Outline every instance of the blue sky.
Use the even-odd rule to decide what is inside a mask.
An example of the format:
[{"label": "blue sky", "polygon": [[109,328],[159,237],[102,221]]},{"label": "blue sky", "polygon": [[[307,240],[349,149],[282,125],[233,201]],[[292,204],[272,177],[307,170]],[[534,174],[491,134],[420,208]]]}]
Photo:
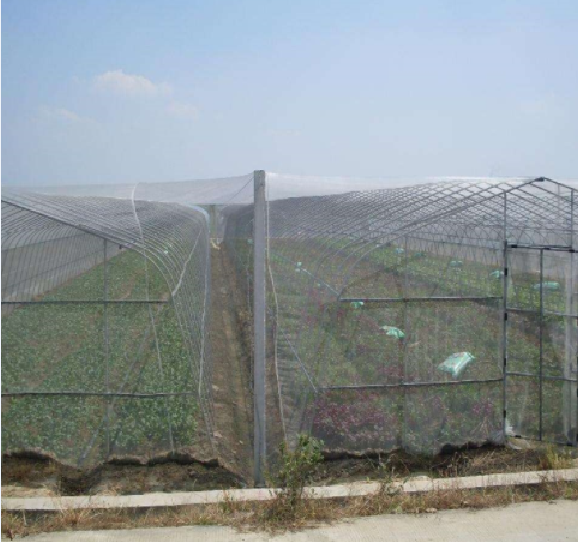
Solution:
[{"label": "blue sky", "polygon": [[578,1],[533,1],[321,1],[68,0],[2,0],[2,183],[33,184],[157,181],[236,175],[259,169],[298,174],[357,176],[487,175],[545,175],[558,178],[578,176]]}]

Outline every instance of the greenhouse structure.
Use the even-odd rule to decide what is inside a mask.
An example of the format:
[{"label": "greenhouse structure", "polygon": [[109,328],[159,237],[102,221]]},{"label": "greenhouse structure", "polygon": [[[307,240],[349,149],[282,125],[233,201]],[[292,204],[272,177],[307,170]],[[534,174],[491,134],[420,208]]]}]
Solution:
[{"label": "greenhouse structure", "polygon": [[325,451],[336,453],[379,453],[394,450],[434,454],[448,447],[497,443],[515,437],[576,446],[578,435],[578,184],[544,178],[371,179],[302,177],[257,171],[245,176],[183,182],[5,188],[2,194],[2,445],[4,454],[37,453],[77,467],[89,468],[114,460],[189,457],[205,461],[227,457],[227,405],[218,394],[224,379],[239,377],[247,396],[250,442],[242,462],[258,486],[273,463],[279,442],[292,446],[303,432],[322,439]]}]

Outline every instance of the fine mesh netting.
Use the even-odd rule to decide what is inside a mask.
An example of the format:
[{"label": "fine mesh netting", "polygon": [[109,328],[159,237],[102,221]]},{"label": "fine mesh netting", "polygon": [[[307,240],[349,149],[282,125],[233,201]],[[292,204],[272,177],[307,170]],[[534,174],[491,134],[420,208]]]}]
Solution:
[{"label": "fine mesh netting", "polygon": [[[281,175],[269,178],[268,256],[271,279],[269,309],[275,315],[276,363],[283,424],[287,438],[294,439],[300,432],[311,432],[323,440],[328,450],[356,451],[402,449],[433,454],[448,444],[458,446],[468,443],[503,442],[507,433],[564,442],[576,442],[577,267],[571,248],[575,242],[575,191],[550,181],[467,179],[382,190],[345,191],[340,185],[336,195],[327,195],[321,182],[321,195],[289,198]],[[526,253],[533,254],[533,266],[521,261]],[[527,365],[522,371],[515,363],[522,358]]]},{"label": "fine mesh netting", "polygon": [[[174,191],[169,183],[161,188],[153,185],[50,188],[38,192],[4,190],[2,197],[2,335],[3,450],[47,453],[66,463],[89,467],[113,458],[133,458],[144,460],[178,452],[201,460],[215,458],[212,359],[209,335],[211,308],[211,207],[192,204],[183,188]],[[247,177],[221,181],[221,202],[232,200],[247,182]],[[203,191],[196,185],[194,203],[205,204],[213,202],[214,180]]]},{"label": "fine mesh netting", "polygon": [[257,172],[245,176],[174,183],[53,187],[8,191],[2,193],[2,350],[3,452],[36,451],[77,466],[92,466],[118,457],[142,460],[181,454],[199,459],[216,458],[243,475],[260,477],[267,461],[273,467],[277,445],[284,440],[292,444],[301,432],[321,438],[327,452],[387,451],[398,448],[421,453],[436,453],[448,445],[502,443],[509,434],[576,445],[578,408],[576,398],[578,335],[578,198],[572,185],[543,179],[376,179],[312,178]]}]

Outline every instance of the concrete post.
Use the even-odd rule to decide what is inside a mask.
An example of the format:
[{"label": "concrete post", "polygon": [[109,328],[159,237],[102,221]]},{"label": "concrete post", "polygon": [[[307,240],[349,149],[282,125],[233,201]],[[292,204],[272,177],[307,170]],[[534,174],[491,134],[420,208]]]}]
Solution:
[{"label": "concrete post", "polygon": [[254,171],[254,205],[253,238],[253,333],[254,345],[253,349],[254,379],[253,389],[254,411],[254,479],[255,487],[265,487],[266,431],[266,287],[266,264],[267,222],[265,184],[265,171]]}]

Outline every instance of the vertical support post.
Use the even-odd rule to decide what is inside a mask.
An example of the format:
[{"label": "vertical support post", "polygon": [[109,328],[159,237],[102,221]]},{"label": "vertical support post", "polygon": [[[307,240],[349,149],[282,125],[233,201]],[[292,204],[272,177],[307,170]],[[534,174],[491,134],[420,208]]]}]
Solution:
[{"label": "vertical support post", "polygon": [[266,265],[267,221],[265,183],[265,171],[254,171],[254,206],[253,229],[253,337],[254,345],[253,350],[254,376],[253,389],[254,411],[254,481],[256,488],[265,486],[266,430],[266,304]]},{"label": "vertical support post", "polygon": [[573,367],[575,363],[578,377],[578,339],[574,324],[578,316],[576,303],[578,299],[578,271],[576,267],[575,253],[571,251],[578,249],[575,245],[574,230],[575,195],[576,191],[572,190],[570,194],[570,252],[566,255],[568,259],[565,271],[565,290],[566,294],[565,311],[565,363],[564,376],[568,390],[565,394],[564,409],[564,430],[570,444],[578,445],[578,383],[573,387]]},{"label": "vertical support post", "polygon": [[508,435],[507,420],[507,360],[508,350],[507,346],[508,324],[508,285],[510,270],[508,264],[508,249],[507,240],[504,241],[503,256],[503,262],[502,293],[503,297],[502,310],[502,340],[503,376],[502,402],[503,408],[503,423],[504,443]]},{"label": "vertical support post", "polygon": [[508,435],[507,420],[507,356],[508,352],[507,343],[508,321],[507,323],[508,313],[508,282],[510,279],[510,270],[508,264],[507,222],[507,193],[504,193],[503,242],[503,276],[502,291],[503,295],[502,330],[502,345],[503,367],[503,385],[502,394],[503,416],[503,434],[505,443]]},{"label": "vertical support post", "polygon": [[539,350],[540,354],[539,367],[539,440],[543,441],[543,335],[544,319],[543,296],[543,284],[544,280],[543,263],[544,256],[543,249],[540,249],[540,314],[539,337],[540,345]]},{"label": "vertical support post", "polygon": [[107,395],[105,399],[105,441],[106,459],[110,454],[110,418],[109,414],[110,406],[110,398],[108,394],[110,390],[109,359],[109,340],[108,317],[108,267],[107,263],[108,257],[108,241],[104,238],[103,258],[104,256],[103,267],[103,329],[104,351],[105,373],[105,391]]},{"label": "vertical support post", "polygon": [[409,312],[408,299],[410,294],[409,290],[408,257],[408,236],[404,235],[404,260],[403,301],[403,310],[404,326],[403,330],[405,334],[403,341],[403,370],[402,405],[402,414],[401,418],[402,428],[402,449],[405,449],[407,442],[407,428],[408,424],[407,413],[407,389],[406,385],[408,381],[408,363],[409,351],[408,347],[411,335],[413,331],[409,327]]},{"label": "vertical support post", "polygon": [[[573,366],[576,362],[577,378],[578,376],[578,337],[573,325],[578,316],[576,304],[578,293],[578,284],[575,257],[574,229],[575,195],[575,190],[570,191],[570,237],[569,241],[570,251],[566,254],[565,279],[565,357],[564,376],[565,382],[564,405],[564,431],[570,445],[578,445],[578,382],[575,390],[572,382],[573,376]],[[577,402],[574,410],[573,401]]]},{"label": "vertical support post", "polygon": [[221,239],[219,235],[218,227],[218,223],[217,206],[215,205],[210,205],[208,209],[209,217],[210,217],[209,222],[209,236],[210,240],[216,243],[220,243]]},{"label": "vertical support post", "polygon": [[574,290],[576,286],[574,280],[574,254],[568,251],[565,255],[565,307],[564,311],[565,331],[565,352],[563,404],[563,421],[564,433],[569,444],[573,444],[576,438],[576,434],[571,434],[572,428],[572,419],[574,414],[572,406],[573,402],[572,369],[573,365],[576,361],[576,353],[574,342],[576,338],[574,327],[575,314],[574,301]]},{"label": "vertical support post", "polygon": [[[576,251],[577,249],[574,231],[575,224],[574,219],[574,214],[576,211],[576,190],[572,190],[570,197],[570,247],[574,252],[570,253],[572,280],[572,304],[571,302],[572,311],[570,314],[574,315],[578,318],[578,309],[577,305],[578,299],[578,269],[576,269]],[[576,418],[574,418],[574,434],[572,435],[575,446],[578,446],[578,336],[578,332],[575,332],[572,326],[571,336],[575,339],[574,348],[576,349],[574,359],[570,361],[570,378],[572,378],[572,364],[576,362],[576,380],[574,388],[570,382],[571,404],[575,400],[575,410]],[[572,412],[570,415],[570,424],[572,427]]]}]

